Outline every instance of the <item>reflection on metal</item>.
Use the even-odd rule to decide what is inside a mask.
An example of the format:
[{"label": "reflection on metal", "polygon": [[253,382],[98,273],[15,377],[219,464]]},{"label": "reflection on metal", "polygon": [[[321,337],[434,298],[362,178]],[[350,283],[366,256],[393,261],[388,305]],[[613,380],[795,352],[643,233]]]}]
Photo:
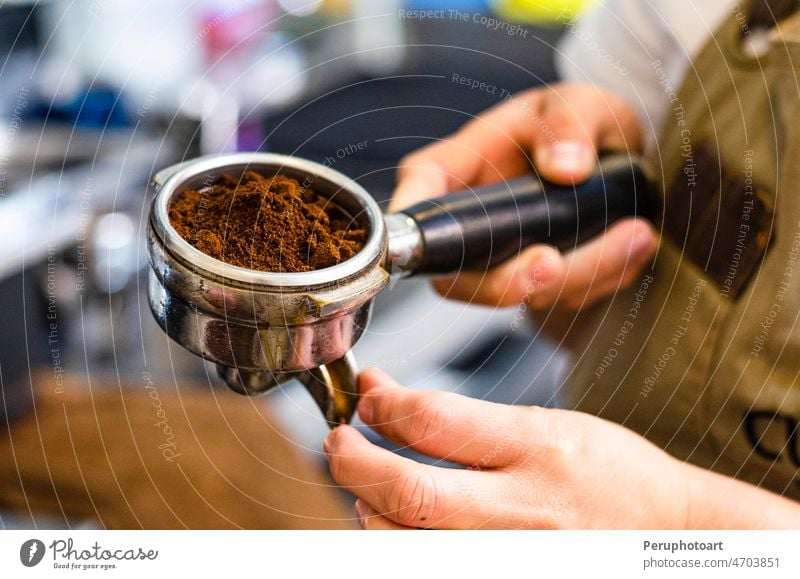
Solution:
[{"label": "reflection on metal", "polygon": [[323,365],[301,372],[275,373],[265,370],[243,370],[221,365],[217,365],[219,375],[232,390],[247,396],[255,396],[263,394],[275,387],[291,380],[297,380],[303,383],[322,412],[330,428],[349,423],[354,415],[358,401],[357,380],[357,366],[352,352],[347,352],[343,357]]},{"label": "reflection on metal", "polygon": [[[326,167],[305,160],[270,154],[240,154],[201,159],[156,175],[158,189],[151,212],[147,246],[151,265],[148,287],[150,306],[159,324],[171,338],[195,354],[221,366],[220,375],[236,391],[250,395],[263,392],[291,378],[299,378],[311,392],[331,426],[348,421],[356,406],[356,368],[349,351],[362,335],[370,316],[373,297],[388,284],[389,275],[383,266],[387,249],[385,225],[376,203],[357,183]],[[267,174],[281,173],[297,179],[332,201],[370,232],[365,246],[355,257],[330,268],[300,273],[270,273],[237,267],[207,256],[182,239],[168,222],[168,209],[171,197],[182,188],[195,188],[207,184],[223,173],[235,175],[254,170]]]}]

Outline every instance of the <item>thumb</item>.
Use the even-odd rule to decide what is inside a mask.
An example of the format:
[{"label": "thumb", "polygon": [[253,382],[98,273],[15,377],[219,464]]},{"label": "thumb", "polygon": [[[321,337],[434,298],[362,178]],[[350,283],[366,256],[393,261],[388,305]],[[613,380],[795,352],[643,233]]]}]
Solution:
[{"label": "thumb", "polygon": [[560,184],[570,184],[576,182],[580,183],[588,178],[597,161],[595,147],[590,140],[578,138],[573,135],[563,135],[562,139],[536,149],[534,155],[537,169],[544,178]]},{"label": "thumb", "polygon": [[605,150],[637,150],[642,146],[639,125],[634,111],[619,97],[592,87],[566,86],[548,95],[543,104],[537,122],[543,126],[533,133],[532,145],[535,164],[542,177],[553,182],[566,185],[584,181],[590,174],[596,165],[599,152]]}]

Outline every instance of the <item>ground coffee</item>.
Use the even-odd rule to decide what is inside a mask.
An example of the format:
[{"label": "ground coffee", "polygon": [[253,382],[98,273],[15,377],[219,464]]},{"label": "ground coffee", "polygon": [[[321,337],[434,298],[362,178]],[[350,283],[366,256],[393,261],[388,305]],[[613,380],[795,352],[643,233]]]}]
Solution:
[{"label": "ground coffee", "polygon": [[335,205],[308,187],[302,187],[297,180],[282,176],[266,177],[254,172],[247,172],[239,178],[223,176],[207,188],[179,192],[172,201],[169,211],[170,223],[185,240],[204,253],[236,266],[271,272],[303,272],[333,266],[355,255],[365,244],[367,233]]}]

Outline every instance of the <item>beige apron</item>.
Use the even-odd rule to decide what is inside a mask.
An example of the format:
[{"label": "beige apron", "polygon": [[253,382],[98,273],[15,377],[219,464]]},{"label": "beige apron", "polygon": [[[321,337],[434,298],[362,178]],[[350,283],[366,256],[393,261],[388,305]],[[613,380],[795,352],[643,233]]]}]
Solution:
[{"label": "beige apron", "polygon": [[665,218],[659,223],[664,236],[653,265],[633,287],[591,310],[577,333],[576,365],[567,382],[572,407],[608,418],[638,431],[674,455],[691,462],[747,481],[800,500],[800,183],[800,32],[795,32],[797,14],[772,33],[771,42],[758,58],[743,50],[741,20],[734,15],[716,33],[695,60],[677,94],[664,82],[672,107],[651,168],[660,178]]}]

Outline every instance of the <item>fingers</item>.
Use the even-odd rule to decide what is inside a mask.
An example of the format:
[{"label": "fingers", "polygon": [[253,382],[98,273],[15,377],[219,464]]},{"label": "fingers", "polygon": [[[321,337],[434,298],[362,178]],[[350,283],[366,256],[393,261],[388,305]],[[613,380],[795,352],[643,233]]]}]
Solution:
[{"label": "fingers", "polygon": [[424,199],[441,196],[452,191],[461,190],[474,185],[495,182],[520,174],[529,169],[526,148],[515,141],[505,124],[494,124],[493,118],[480,118],[472,121],[456,133],[409,155],[401,160],[398,168],[397,185],[389,209],[391,211],[398,211]]},{"label": "fingers", "polygon": [[[584,180],[596,165],[598,151],[609,149],[637,150],[642,145],[635,112],[618,97],[594,87],[578,85],[559,85],[527,92],[491,109],[472,121],[450,138],[422,149],[403,160],[398,173],[399,181],[391,209],[396,210],[425,198],[440,196],[450,191],[511,177],[529,169],[531,152],[541,177],[565,185]],[[553,247],[541,246],[530,247],[514,259],[489,271],[464,273],[434,282],[436,289],[447,297],[487,305],[504,307],[524,302],[535,311],[561,305],[574,309],[588,305],[631,283],[655,252],[656,236],[651,226],[642,220],[629,220],[612,226],[605,235],[582,246],[570,254],[561,255]]]},{"label": "fingers", "polygon": [[389,206],[389,211],[393,212],[412,205],[425,199],[442,196],[452,189],[460,189],[473,180],[475,174],[480,168],[481,159],[468,151],[454,138],[448,138],[423,148],[403,158],[399,164],[397,174],[397,184]]},{"label": "fingers", "polygon": [[481,477],[487,477],[489,473],[476,473],[471,471],[441,468],[420,464],[372,444],[355,429],[348,426],[339,426],[326,437],[324,449],[330,464],[331,473],[336,482],[370,505],[379,514],[402,526],[438,528],[475,528],[493,518],[492,508],[498,501],[491,496],[502,492],[502,484],[488,484],[494,481],[482,481]]},{"label": "fingers", "polygon": [[524,250],[515,257],[496,267],[482,272],[473,272],[465,271],[454,277],[433,279],[432,284],[442,296],[467,302],[498,307],[507,307],[532,300],[535,296],[537,302],[544,302],[544,296],[557,294],[565,276],[566,262],[558,250],[551,246],[537,245]]},{"label": "fingers", "polygon": [[547,91],[540,106],[540,129],[530,132],[530,142],[536,167],[543,178],[561,184],[569,184],[586,180],[596,164],[598,152],[604,150],[638,150],[641,146],[640,130],[636,116],[632,109],[618,96],[595,87],[579,85],[561,85],[555,90]]},{"label": "fingers", "polygon": [[366,503],[358,498],[355,503],[354,508],[359,525],[363,530],[413,530],[416,528],[399,525],[390,519],[379,514]]},{"label": "fingers", "polygon": [[440,196],[450,191],[463,189],[469,186],[500,181],[505,178],[518,175],[531,168],[529,148],[531,141],[530,133],[539,128],[531,121],[536,115],[543,94],[541,90],[528,91],[520,101],[524,101],[524,107],[514,102],[505,102],[490,109],[467,123],[456,133],[434,144],[424,147],[402,159],[398,168],[398,182],[390,207],[390,211],[397,211],[423,199]]},{"label": "fingers", "polygon": [[640,130],[635,113],[623,100],[611,93],[587,85],[557,85],[527,91],[490,109],[468,123],[454,135],[416,151],[402,160],[398,170],[398,184],[389,210],[396,211],[422,200],[471,186],[495,182],[518,175],[530,169],[532,159],[543,178],[562,184],[584,181],[595,165],[598,151],[609,149],[638,150],[641,145]]},{"label": "fingers", "polygon": [[[620,221],[609,228],[604,235],[579,247],[565,257],[566,265],[562,288],[555,300],[562,302],[568,309],[580,309],[632,284],[652,257],[657,247],[657,235],[652,225],[644,219],[633,218]],[[546,302],[535,304],[539,309],[552,305]]]},{"label": "fingers", "polygon": [[570,309],[585,307],[633,283],[652,257],[657,247],[657,235],[651,224],[643,219],[631,218],[614,223],[605,234],[582,245],[570,253],[563,255],[553,248],[546,246],[534,246],[522,252],[514,259],[486,272],[464,272],[455,277],[435,280],[433,284],[437,291],[448,298],[504,308],[524,301],[533,311],[540,311],[557,304]]},{"label": "fingers", "polygon": [[450,393],[411,390],[396,383],[387,374],[371,368],[361,374],[359,383],[361,398],[358,409],[363,421],[386,438],[402,446],[407,446],[426,455],[460,463],[477,470],[511,465],[525,458],[523,449],[533,442],[534,435],[530,424],[535,421],[537,409],[490,403]]}]

